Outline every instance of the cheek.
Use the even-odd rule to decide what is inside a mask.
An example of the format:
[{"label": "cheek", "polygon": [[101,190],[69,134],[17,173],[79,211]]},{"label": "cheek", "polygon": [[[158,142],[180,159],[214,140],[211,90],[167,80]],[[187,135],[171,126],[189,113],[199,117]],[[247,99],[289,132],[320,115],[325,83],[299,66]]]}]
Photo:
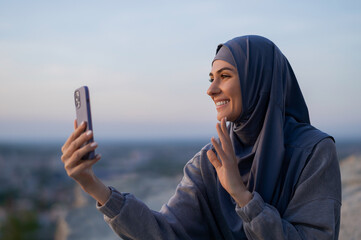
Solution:
[{"label": "cheek", "polygon": [[234,89],[232,93],[233,109],[233,110],[237,116],[237,117],[241,114],[242,108],[242,100],[240,90],[239,88],[238,91]]},{"label": "cheek", "polygon": [[238,87],[234,87],[230,88],[228,92],[229,92],[229,95],[231,99],[235,102],[239,102],[240,100],[240,91],[236,88]]},{"label": "cheek", "polygon": [[242,107],[241,100],[236,103],[237,104],[235,110],[236,114],[237,112],[237,117],[241,114],[242,110]]}]

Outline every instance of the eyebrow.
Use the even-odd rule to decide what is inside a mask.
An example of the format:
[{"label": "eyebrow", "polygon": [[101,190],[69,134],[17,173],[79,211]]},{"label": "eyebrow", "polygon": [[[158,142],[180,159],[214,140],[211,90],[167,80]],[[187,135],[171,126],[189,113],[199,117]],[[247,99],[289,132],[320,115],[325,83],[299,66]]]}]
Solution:
[{"label": "eyebrow", "polygon": [[[227,67],[224,67],[220,69],[215,73],[219,73],[225,70],[228,70],[233,72],[235,71],[231,68]],[[209,76],[213,76],[213,72],[212,74],[210,71]]]}]

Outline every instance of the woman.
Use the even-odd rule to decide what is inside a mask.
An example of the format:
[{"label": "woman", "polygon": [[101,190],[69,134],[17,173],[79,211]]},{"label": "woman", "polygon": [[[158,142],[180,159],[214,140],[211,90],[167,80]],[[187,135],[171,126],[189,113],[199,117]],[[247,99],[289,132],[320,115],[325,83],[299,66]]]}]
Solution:
[{"label": "woman", "polygon": [[[217,109],[217,119],[221,122],[216,125],[219,139],[211,138],[211,143],[207,145],[186,164],[183,178],[169,202],[158,212],[152,211],[132,195],[121,193],[111,187],[107,187],[95,177],[91,168],[93,164],[99,160],[100,156],[91,161],[80,161],[82,155],[96,148],[96,144],[79,147],[92,136],[92,132],[84,133],[85,123],[78,127],[63,146],[63,161],[68,175],[76,180],[88,194],[97,200],[97,208],[104,214],[105,219],[115,232],[125,239],[329,239],[337,239],[340,223],[341,189],[339,166],[333,138],[310,125],[308,110],[291,67],[283,54],[271,41],[259,36],[245,36],[233,39],[219,46],[209,75],[211,84],[207,92],[214,102]],[[230,122],[227,128],[226,121]]]}]

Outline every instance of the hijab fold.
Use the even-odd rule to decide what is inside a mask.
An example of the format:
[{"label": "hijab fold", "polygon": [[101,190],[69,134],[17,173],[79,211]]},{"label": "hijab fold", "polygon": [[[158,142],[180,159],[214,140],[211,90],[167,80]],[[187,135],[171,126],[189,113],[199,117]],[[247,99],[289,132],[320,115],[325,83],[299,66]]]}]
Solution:
[{"label": "hijab fold", "polygon": [[[235,122],[229,124],[229,133],[237,158],[240,171],[242,178],[247,177],[246,185],[249,191],[256,191],[263,197],[264,201],[276,207],[282,214],[288,205],[299,177],[315,145],[321,140],[330,136],[311,126],[307,107],[293,71],[287,59],[273,42],[263,37],[253,35],[249,36],[238,37],[218,46],[217,52],[222,51],[222,58],[214,58],[223,60],[230,59],[234,60],[232,65],[236,64],[240,82],[242,98],[242,112]],[[225,52],[233,56],[224,56]],[[226,47],[228,51],[222,50]],[[246,170],[244,166],[249,166]]]}]

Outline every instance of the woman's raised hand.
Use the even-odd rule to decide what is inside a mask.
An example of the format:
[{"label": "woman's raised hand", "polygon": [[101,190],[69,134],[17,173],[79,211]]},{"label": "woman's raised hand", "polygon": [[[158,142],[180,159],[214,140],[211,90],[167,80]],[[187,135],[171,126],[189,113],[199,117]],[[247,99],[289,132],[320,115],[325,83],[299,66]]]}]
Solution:
[{"label": "woman's raised hand", "polygon": [[92,131],[84,132],[86,128],[86,123],[83,122],[78,128],[77,126],[76,119],[74,122],[74,131],[67,140],[61,149],[63,154],[61,158],[62,162],[64,163],[64,167],[69,177],[73,178],[83,189],[84,191],[88,193],[103,205],[110,195],[110,189],[105,186],[95,175],[92,169],[92,167],[95,163],[101,159],[101,157],[98,153],[93,160],[82,160],[82,157],[89,152],[95,150],[97,147],[97,143],[95,142],[84,145],[87,141],[91,139],[93,134]]},{"label": "woman's raised hand", "polygon": [[221,142],[221,146],[214,138],[210,139],[215,149],[218,154],[219,160],[216,155],[212,150],[208,150],[207,153],[208,158],[216,170],[220,182],[225,190],[232,196],[239,206],[243,207],[245,205],[252,199],[252,194],[248,191],[244,185],[238,169],[237,161],[227,129],[226,124],[226,120],[224,117],[219,124],[218,122],[216,127],[219,138]]}]

